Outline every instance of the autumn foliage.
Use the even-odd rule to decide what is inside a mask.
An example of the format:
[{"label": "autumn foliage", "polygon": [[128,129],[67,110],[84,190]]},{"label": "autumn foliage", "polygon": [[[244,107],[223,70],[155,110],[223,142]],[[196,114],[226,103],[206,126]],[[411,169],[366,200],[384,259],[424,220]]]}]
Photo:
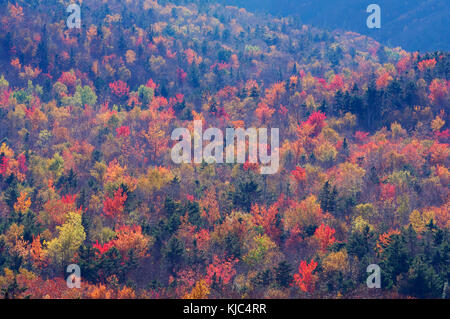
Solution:
[{"label": "autumn foliage", "polygon": [[304,292],[308,293],[312,293],[315,289],[315,285],[318,278],[315,274],[313,274],[317,266],[317,262],[311,260],[309,264],[306,261],[302,260],[299,265],[298,272],[294,274],[294,280],[293,285],[294,285]]},{"label": "autumn foliage", "polygon": [[[61,12],[61,0],[0,2],[0,201],[0,298],[251,298],[441,298],[448,278],[450,151],[450,85],[448,80],[450,60],[449,52],[407,52],[353,32],[320,30],[290,17],[275,17],[209,1],[83,1],[82,29],[67,29],[64,15],[48,13]],[[195,145],[212,146],[194,131],[194,120],[202,121],[203,129],[219,128],[224,134],[214,139],[225,144],[228,128],[279,130],[279,147],[258,143],[257,163],[252,162],[247,151],[243,160],[218,163],[203,160],[174,163],[172,151],[177,142],[185,142],[186,153],[194,153]],[[383,288],[369,291],[364,280],[368,264],[379,264],[382,270]],[[64,275],[69,264],[81,266],[82,288],[68,289]],[[279,152],[275,174],[261,174],[263,151]],[[191,135],[184,140],[174,134],[178,127]],[[224,145],[224,156],[234,148]],[[243,144],[251,146],[247,136]]]}]

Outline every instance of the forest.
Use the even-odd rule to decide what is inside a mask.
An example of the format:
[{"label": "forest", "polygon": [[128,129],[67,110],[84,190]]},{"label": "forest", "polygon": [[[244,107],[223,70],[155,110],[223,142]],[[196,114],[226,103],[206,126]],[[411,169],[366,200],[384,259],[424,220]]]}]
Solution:
[{"label": "forest", "polygon": [[[398,47],[388,47],[367,36],[350,31],[317,29],[294,17],[277,17],[207,1],[123,0],[80,0],[81,28],[70,28],[66,25],[68,0],[0,0],[0,298],[180,299],[261,298],[449,298],[450,209],[450,55],[449,51],[411,52]],[[204,128],[279,128],[279,170],[274,174],[260,174],[259,163],[174,163],[171,156],[173,130],[182,126],[192,131],[194,120],[202,121]],[[381,269],[381,288],[367,288],[368,266],[376,264]],[[70,287],[68,265],[79,266],[80,288]]]}]

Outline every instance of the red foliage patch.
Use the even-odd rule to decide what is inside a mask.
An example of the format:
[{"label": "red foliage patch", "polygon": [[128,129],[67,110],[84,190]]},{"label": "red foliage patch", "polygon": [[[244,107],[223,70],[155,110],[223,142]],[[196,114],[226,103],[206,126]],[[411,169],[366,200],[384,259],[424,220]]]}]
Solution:
[{"label": "red foliage patch", "polygon": [[128,96],[129,92],[129,88],[127,84],[124,82],[120,80],[118,80],[109,84],[109,86],[113,94],[120,98],[127,96]]}]

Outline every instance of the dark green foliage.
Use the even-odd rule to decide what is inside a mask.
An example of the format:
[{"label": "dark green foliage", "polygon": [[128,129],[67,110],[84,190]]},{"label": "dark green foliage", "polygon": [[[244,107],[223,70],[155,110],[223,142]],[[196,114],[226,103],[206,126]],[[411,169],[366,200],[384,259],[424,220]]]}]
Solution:
[{"label": "dark green foliage", "polygon": [[336,213],[337,203],[337,190],[335,186],[331,187],[329,181],[326,181],[323,187],[319,196],[320,204],[322,209],[327,212],[334,214]]},{"label": "dark green foliage", "polygon": [[362,232],[353,232],[348,240],[347,249],[349,255],[353,255],[358,257],[360,259],[370,254],[374,254],[375,239],[373,235],[370,231],[369,227],[365,227]]},{"label": "dark green foliage", "polygon": [[275,277],[276,283],[281,287],[285,287],[283,288],[289,287],[293,279],[291,273],[291,267],[287,261],[283,261],[278,264],[278,266],[274,269],[275,273]]},{"label": "dark green foliage", "polygon": [[254,203],[258,203],[261,199],[262,191],[261,181],[259,179],[255,174],[251,172],[247,172],[242,175],[234,181],[234,185],[235,189],[231,196],[232,201],[235,206],[242,209],[247,212],[250,212],[251,208]]},{"label": "dark green foliage", "polygon": [[169,271],[173,274],[175,274],[177,270],[181,267],[182,262],[184,261],[184,257],[185,249],[183,243],[175,237],[171,237],[163,251],[164,259],[168,266]]}]

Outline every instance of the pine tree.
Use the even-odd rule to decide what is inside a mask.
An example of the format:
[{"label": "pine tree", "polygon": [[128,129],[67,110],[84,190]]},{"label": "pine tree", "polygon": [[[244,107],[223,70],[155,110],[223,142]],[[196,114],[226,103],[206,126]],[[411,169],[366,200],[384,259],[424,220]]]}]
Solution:
[{"label": "pine tree", "polygon": [[276,281],[279,286],[284,288],[289,287],[289,286],[292,282],[293,278],[291,274],[291,267],[287,261],[281,261],[275,269],[275,277]]},{"label": "pine tree", "polygon": [[40,59],[39,66],[43,73],[47,73],[49,63],[48,58],[48,46],[47,29],[45,24],[42,31],[42,37],[37,49],[36,56]]},{"label": "pine tree", "polygon": [[337,195],[337,190],[335,186],[331,187],[329,181],[326,181],[320,193],[319,198],[320,203],[322,210],[326,211],[330,213],[335,214],[336,213],[337,201],[336,199]]},{"label": "pine tree", "polygon": [[166,262],[169,267],[169,271],[174,275],[177,271],[177,269],[181,267],[181,263],[183,262],[184,258],[184,253],[185,249],[183,243],[174,236],[172,237],[171,237],[166,246],[163,254]]}]

